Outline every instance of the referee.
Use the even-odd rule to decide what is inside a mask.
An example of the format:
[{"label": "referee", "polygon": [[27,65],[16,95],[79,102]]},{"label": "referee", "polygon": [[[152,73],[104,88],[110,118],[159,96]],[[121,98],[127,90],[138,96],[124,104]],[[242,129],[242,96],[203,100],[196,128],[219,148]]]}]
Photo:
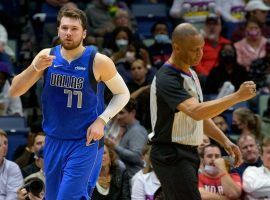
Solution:
[{"label": "referee", "polygon": [[186,23],[182,23],[175,28],[172,35],[172,45],[173,51],[169,59],[159,70],[154,78],[151,87],[151,119],[154,136],[151,139],[153,144],[150,156],[153,168],[162,185],[162,189],[167,200],[196,200],[201,199],[198,189],[198,169],[200,161],[197,151],[197,146],[202,143],[203,133],[215,140],[224,147],[229,154],[235,157],[235,165],[239,165],[241,155],[238,147],[231,142],[217,126],[216,127],[211,118],[221,113],[237,103],[253,98],[256,94],[256,86],[253,81],[244,82],[240,87],[238,91],[232,94],[213,101],[203,102],[203,96],[198,77],[195,72],[189,67],[198,65],[203,55],[204,38],[191,24]]}]

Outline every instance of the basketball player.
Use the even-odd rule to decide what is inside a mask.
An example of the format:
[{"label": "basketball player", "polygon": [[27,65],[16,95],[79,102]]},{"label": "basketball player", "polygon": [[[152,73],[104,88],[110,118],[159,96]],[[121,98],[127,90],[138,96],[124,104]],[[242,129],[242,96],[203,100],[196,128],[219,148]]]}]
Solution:
[{"label": "basketball player", "polygon": [[[19,96],[23,94],[37,81],[42,77],[44,78],[44,86],[42,94],[43,129],[46,134],[46,138],[44,152],[44,165],[46,180],[46,189],[45,200],[70,200],[89,199],[87,192],[87,183],[98,176],[99,170],[93,169],[96,161],[103,158],[97,158],[103,154],[97,152],[101,145],[99,140],[103,140],[104,129],[104,125],[123,108],[128,101],[130,96],[129,92],[122,78],[117,72],[113,62],[106,56],[98,53],[91,47],[87,47],[83,46],[83,40],[86,36],[86,28],[87,20],[85,15],[81,10],[77,9],[64,8],[59,12],[57,20],[58,30],[58,35],[62,44],[51,49],[45,49],[39,52],[29,67],[13,79],[10,91],[10,96]],[[104,82],[114,95],[105,111],[103,97]],[[90,174],[96,172],[96,176]]]},{"label": "basketball player", "polygon": [[239,148],[230,141],[224,134],[213,122],[211,118],[221,113],[235,104],[253,98],[256,94],[256,86],[252,81],[244,82],[238,91],[228,96],[213,101],[203,102],[202,93],[198,78],[196,74],[190,67],[199,64],[202,57],[204,42],[202,35],[190,24],[184,23],[177,26],[173,32],[172,37],[172,45],[173,51],[171,56],[168,61],[159,70],[154,78],[151,87],[151,118],[154,135],[152,138],[151,162],[154,170],[161,183],[165,198],[169,200],[196,200],[201,199],[198,189],[198,178],[197,174],[200,161],[197,151],[197,147],[202,143],[203,137],[203,133],[215,140],[225,148],[231,155],[235,156],[236,164],[238,164],[241,156]]}]

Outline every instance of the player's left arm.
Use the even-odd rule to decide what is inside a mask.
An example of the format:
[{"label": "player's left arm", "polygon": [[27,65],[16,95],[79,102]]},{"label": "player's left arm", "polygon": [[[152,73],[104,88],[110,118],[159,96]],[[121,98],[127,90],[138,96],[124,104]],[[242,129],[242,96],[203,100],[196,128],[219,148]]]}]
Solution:
[{"label": "player's left arm", "polygon": [[208,136],[216,141],[221,145],[222,145],[227,152],[232,156],[235,158],[235,166],[236,166],[240,165],[241,161],[241,153],[238,146],[231,142],[225,135],[215,124],[212,119],[208,119],[204,120],[204,133]]},{"label": "player's left arm", "polygon": [[97,53],[94,60],[94,74],[97,81],[101,81],[105,83],[112,93],[113,97],[104,111],[91,126],[87,129],[87,144],[89,144],[92,139],[97,140],[103,137],[104,133],[104,127],[107,122],[115,116],[118,112],[122,110],[129,100],[130,94],[128,89],[123,79],[118,73],[114,64],[110,58],[102,54]]}]

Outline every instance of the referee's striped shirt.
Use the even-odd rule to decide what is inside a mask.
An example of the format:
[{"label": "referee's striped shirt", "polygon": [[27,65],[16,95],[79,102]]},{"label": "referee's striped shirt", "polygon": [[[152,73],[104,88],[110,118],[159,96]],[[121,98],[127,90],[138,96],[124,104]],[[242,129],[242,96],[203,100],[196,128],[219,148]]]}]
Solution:
[{"label": "referee's striped shirt", "polygon": [[155,76],[152,83],[151,88],[150,98],[151,118],[152,127],[154,135],[151,140],[154,143],[168,143],[173,142],[188,145],[199,145],[202,143],[203,135],[203,121],[197,121],[193,119],[184,113],[177,110],[177,106],[182,102],[192,97],[194,97],[201,102],[203,101],[203,97],[199,81],[197,76],[195,72],[190,68],[190,75],[184,72],[177,69],[170,64],[166,62],[158,71]]}]

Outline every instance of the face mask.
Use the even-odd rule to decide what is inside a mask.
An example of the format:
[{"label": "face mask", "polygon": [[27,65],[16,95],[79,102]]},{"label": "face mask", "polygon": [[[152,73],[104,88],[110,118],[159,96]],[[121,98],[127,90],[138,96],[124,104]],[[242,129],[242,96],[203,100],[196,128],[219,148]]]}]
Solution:
[{"label": "face mask", "polygon": [[133,52],[127,51],[125,57],[127,62],[131,63],[135,61],[135,52]]},{"label": "face mask", "polygon": [[170,43],[170,40],[168,35],[164,34],[158,34],[155,36],[155,41],[156,39],[157,43],[163,44]]},{"label": "face mask", "polygon": [[253,39],[257,39],[261,34],[260,31],[256,30],[251,30],[253,31],[246,31],[246,36],[247,36]]},{"label": "face mask", "polygon": [[237,124],[231,124],[231,129],[233,133],[237,134],[241,134],[242,130],[240,129],[239,128]]},{"label": "face mask", "polygon": [[103,0],[103,4],[107,6],[112,6],[115,2],[115,0]]},{"label": "face mask", "polygon": [[234,59],[236,58],[234,52],[230,51],[223,51],[222,53],[221,51],[220,57],[221,55],[222,62],[230,63],[236,60]]},{"label": "face mask", "polygon": [[209,165],[205,165],[204,167],[204,171],[208,174],[212,175],[216,175],[219,171],[217,167]]},{"label": "face mask", "polygon": [[120,40],[116,40],[115,42],[118,48],[121,50],[127,47],[128,43],[128,40],[122,39],[118,39]]}]

